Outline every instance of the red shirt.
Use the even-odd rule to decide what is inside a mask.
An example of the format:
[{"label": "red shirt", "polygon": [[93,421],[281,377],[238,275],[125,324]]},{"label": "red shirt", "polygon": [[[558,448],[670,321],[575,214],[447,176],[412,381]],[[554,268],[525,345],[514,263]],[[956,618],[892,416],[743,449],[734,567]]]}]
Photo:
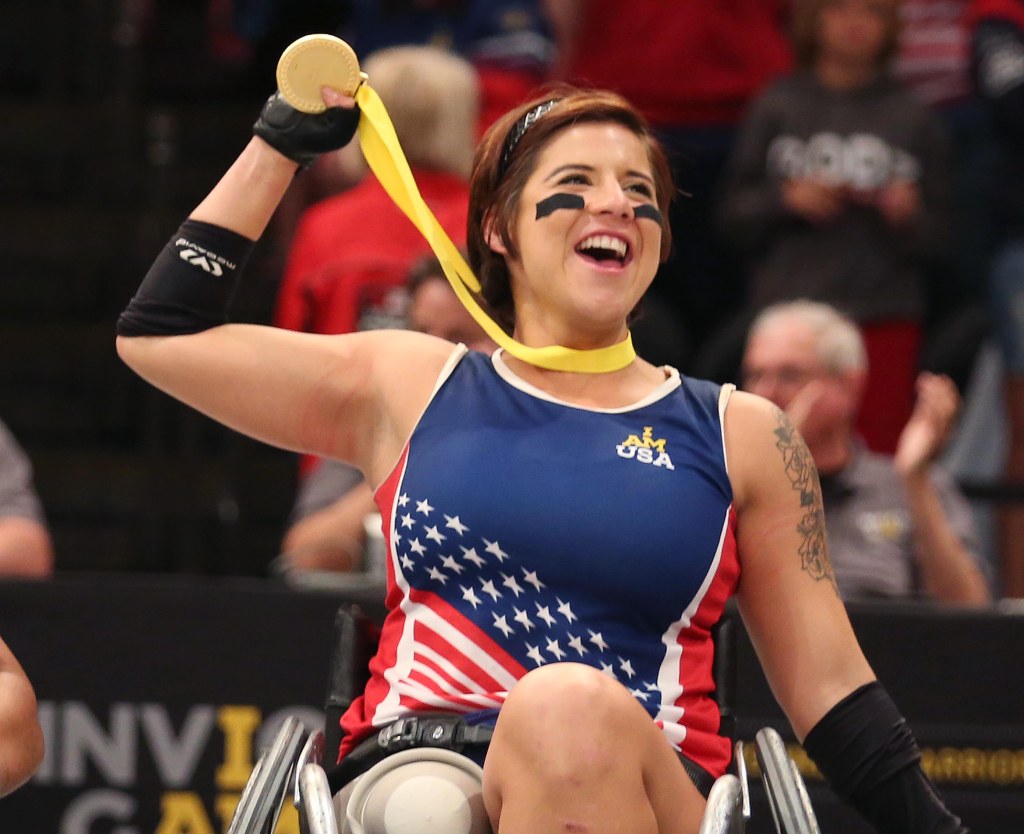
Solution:
[{"label": "red shirt", "polygon": [[[357,330],[365,310],[384,303],[388,291],[405,284],[410,267],[431,249],[417,228],[392,201],[374,175],[368,174],[359,184],[342,193],[313,204],[301,217],[289,251],[275,312],[275,325],[289,329],[319,333],[342,333]],[[455,175],[415,169],[413,173],[422,196],[457,246],[465,243],[468,207],[468,183]]]},{"label": "red shirt", "polygon": [[785,24],[788,3],[783,0],[674,0],[670,4],[659,0],[588,0],[568,63],[568,81],[613,90],[625,96],[653,122],[662,126],[733,124],[748,100],[761,91],[767,82],[789,70],[794,62]]}]

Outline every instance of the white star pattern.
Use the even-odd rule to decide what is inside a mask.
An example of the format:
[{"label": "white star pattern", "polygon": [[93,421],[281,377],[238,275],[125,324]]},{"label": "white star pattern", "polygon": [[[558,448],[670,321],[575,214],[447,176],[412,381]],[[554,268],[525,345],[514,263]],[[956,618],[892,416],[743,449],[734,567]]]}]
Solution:
[{"label": "white star pattern", "polygon": [[462,547],[463,557],[466,561],[472,562],[477,568],[482,568],[485,564],[485,560],[477,554],[475,548],[468,548]]},{"label": "white star pattern", "polygon": [[485,538],[482,540],[486,543],[485,551],[493,555],[498,559],[499,563],[503,562],[508,558],[508,554],[502,550],[498,542],[491,542]]},{"label": "white star pattern", "polygon": [[546,585],[541,582],[534,571],[529,571],[524,568],[524,581],[534,587],[539,593]]},{"label": "white star pattern", "polygon": [[519,584],[515,577],[502,573],[501,572],[503,586],[511,590],[517,599],[518,599],[521,594],[525,592],[523,588]]},{"label": "white star pattern", "polygon": [[461,536],[468,532],[469,528],[467,527],[460,521],[459,516],[451,516],[445,515],[446,523],[446,527],[454,530]]},{"label": "white star pattern", "polygon": [[462,592],[462,598],[471,604],[474,610],[483,602],[476,596],[474,590],[470,587],[462,586],[460,585]]},{"label": "white star pattern", "polygon": [[557,640],[549,639],[546,646],[547,651],[558,660],[561,660],[565,655],[564,651],[559,646]]},{"label": "white star pattern", "polygon": [[495,602],[502,596],[501,592],[497,590],[491,580],[482,581],[482,591],[491,597],[493,602]]},{"label": "white star pattern", "polygon": [[[602,632],[589,627],[585,597],[569,587],[573,575],[554,569],[535,570],[518,554],[513,535],[489,538],[474,532],[478,526],[470,517],[467,522],[438,499],[435,504],[411,490],[401,494],[396,504],[409,510],[395,513],[392,543],[398,569],[411,591],[429,591],[422,604],[445,622],[446,633],[422,623],[432,642],[414,640],[414,651],[428,666],[441,641],[448,641],[455,670],[472,680],[473,668],[484,670],[504,651],[524,670],[553,662],[575,660],[595,666],[613,678],[627,683],[638,702],[656,705],[660,701],[657,665],[649,669],[632,654],[624,656],[613,653],[620,636],[619,626],[607,625]],[[488,678],[475,681],[478,692],[493,690],[493,672],[487,672]],[[447,696],[430,684],[427,691],[442,699]],[[434,608],[437,597],[445,608]],[[538,640],[536,645],[527,642],[530,636]]]},{"label": "white star pattern", "polygon": [[554,617],[550,613],[548,606],[542,606],[538,603],[536,604],[537,610],[537,616],[550,628],[556,622]]},{"label": "white star pattern", "polygon": [[499,630],[507,637],[515,631],[508,623],[505,615],[499,616],[495,613],[493,624]]},{"label": "white star pattern", "polygon": [[456,562],[456,560],[451,556],[449,555],[444,557],[442,564],[445,568],[451,571],[457,575],[461,575],[461,574],[465,568]]},{"label": "white star pattern", "polygon": [[518,622],[523,625],[528,632],[532,630],[535,626],[531,620],[527,612],[514,607],[514,621]]}]

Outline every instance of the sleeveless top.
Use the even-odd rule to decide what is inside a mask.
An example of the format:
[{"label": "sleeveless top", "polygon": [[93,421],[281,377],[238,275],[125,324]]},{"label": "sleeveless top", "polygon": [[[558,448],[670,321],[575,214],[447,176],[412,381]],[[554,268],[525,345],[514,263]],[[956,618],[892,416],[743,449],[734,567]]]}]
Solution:
[{"label": "sleeveless top", "polygon": [[626,686],[663,730],[672,745],[718,777],[730,760],[730,740],[718,735],[720,715],[713,697],[711,630],[738,581],[734,512],[723,439],[723,417],[732,387],[686,378],[669,368],[665,382],[641,401],[623,408],[597,409],[561,402],[514,375],[497,352],[491,357],[459,349],[446,367],[395,468],[376,493],[388,555],[387,613],[367,688],[342,717],[343,755],[374,729],[407,714],[433,710],[467,713],[498,709],[514,683],[529,670],[550,662],[575,661],[600,669]]}]

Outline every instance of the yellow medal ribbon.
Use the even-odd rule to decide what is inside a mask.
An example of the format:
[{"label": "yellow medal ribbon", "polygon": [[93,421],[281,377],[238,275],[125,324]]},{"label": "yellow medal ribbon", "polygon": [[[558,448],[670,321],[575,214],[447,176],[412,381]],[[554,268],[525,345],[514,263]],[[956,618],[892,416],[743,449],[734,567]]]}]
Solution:
[{"label": "yellow medal ribbon", "polygon": [[592,350],[580,350],[562,346],[530,347],[511,338],[480,306],[473,294],[481,292],[479,281],[421,196],[389,116],[378,94],[366,83],[362,83],[354,95],[362,114],[357,128],[361,147],[369,167],[389,196],[419,230],[431,247],[458,298],[491,339],[510,354],[532,365],[551,370],[587,373],[606,373],[626,368],[636,356],[630,334],[619,344]]}]

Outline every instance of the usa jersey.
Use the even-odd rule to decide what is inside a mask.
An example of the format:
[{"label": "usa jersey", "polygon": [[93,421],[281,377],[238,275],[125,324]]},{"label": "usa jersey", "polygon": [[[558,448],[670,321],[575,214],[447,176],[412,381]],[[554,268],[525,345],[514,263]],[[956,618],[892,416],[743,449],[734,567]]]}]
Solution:
[{"label": "usa jersey", "polygon": [[551,662],[572,661],[587,664],[617,679],[646,708],[673,746],[717,776],[724,772],[730,757],[730,741],[718,735],[720,716],[713,698],[711,630],[738,581],[734,512],[724,450],[723,417],[731,388],[681,377],[673,370],[656,390],[633,406],[610,409],[587,408],[559,401],[514,375],[497,352],[493,357],[461,350],[454,355],[391,474],[377,491],[388,557],[387,614],[368,686],[343,717],[344,752],[374,729],[411,712],[438,710],[468,713],[499,708],[516,681],[530,670]]}]

